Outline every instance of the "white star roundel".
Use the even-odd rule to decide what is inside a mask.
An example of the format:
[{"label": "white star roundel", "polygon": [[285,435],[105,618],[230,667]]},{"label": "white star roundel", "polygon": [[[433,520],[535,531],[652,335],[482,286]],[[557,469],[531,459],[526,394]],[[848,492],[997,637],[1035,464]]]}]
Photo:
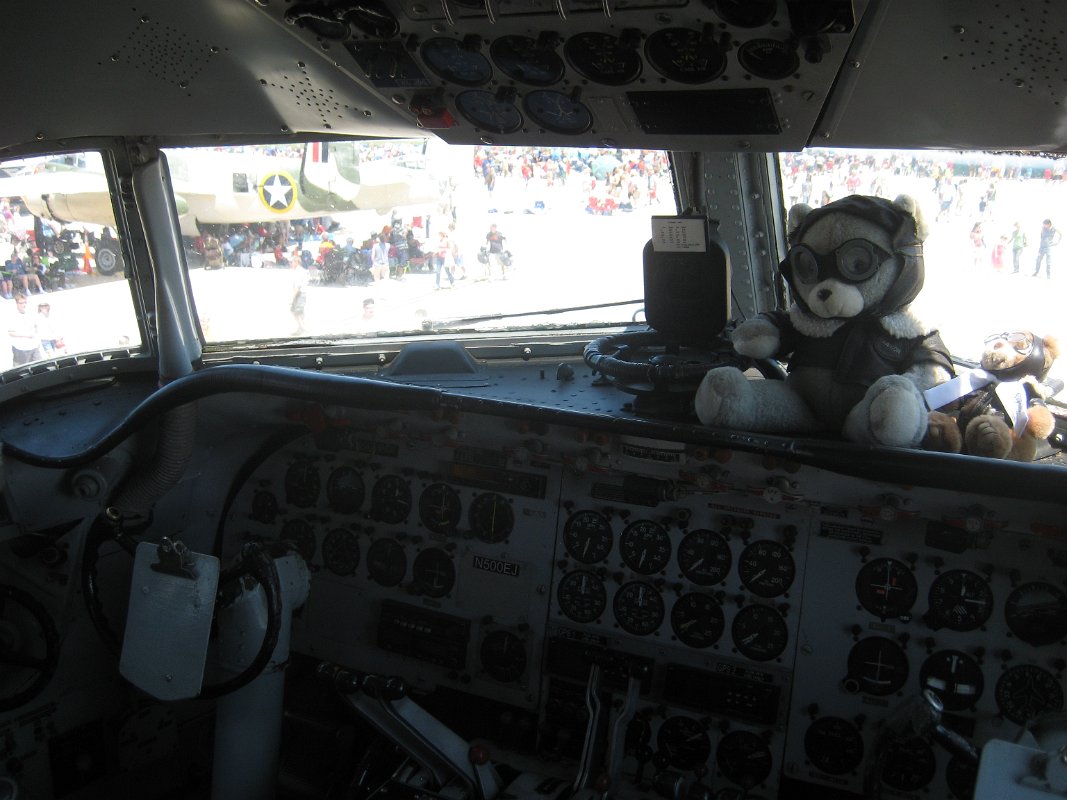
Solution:
[{"label": "white star roundel", "polygon": [[270,210],[279,213],[284,213],[289,211],[295,206],[297,197],[294,178],[284,172],[277,172],[267,175],[260,186],[259,195],[262,203]]}]

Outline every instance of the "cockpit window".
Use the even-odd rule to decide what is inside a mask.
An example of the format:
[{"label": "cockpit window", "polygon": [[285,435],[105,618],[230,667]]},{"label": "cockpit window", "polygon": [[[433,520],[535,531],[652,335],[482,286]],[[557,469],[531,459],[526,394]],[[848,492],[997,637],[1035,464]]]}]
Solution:
[{"label": "cockpit window", "polygon": [[427,332],[489,331],[557,325],[630,323],[643,304],[641,251],[651,234],[651,215],[677,214],[668,156],[662,151],[585,149],[554,147],[472,147],[414,140],[382,142],[328,142],[295,146],[167,150],[201,329],[209,343],[316,338],[376,337]]},{"label": "cockpit window", "polygon": [[[925,321],[938,329],[953,355],[976,362],[988,337],[1007,331],[1031,331],[1040,337],[1051,335],[1062,341],[1067,334],[1062,307],[1067,287],[1067,242],[1060,242],[1067,230],[1067,160],[1025,155],[935,151],[873,151],[809,149],[799,153],[782,154],[779,159],[786,209],[799,202],[817,207],[853,193],[893,198],[902,193],[916,198],[929,231],[924,243],[925,286],[911,308]],[[1067,379],[1067,358],[1053,365],[1052,375]]]},{"label": "cockpit window", "polygon": [[83,152],[0,162],[0,309],[9,346],[0,351],[0,370],[36,363],[70,359],[88,354],[140,349],[141,339],[115,219],[108,179],[99,152]]}]

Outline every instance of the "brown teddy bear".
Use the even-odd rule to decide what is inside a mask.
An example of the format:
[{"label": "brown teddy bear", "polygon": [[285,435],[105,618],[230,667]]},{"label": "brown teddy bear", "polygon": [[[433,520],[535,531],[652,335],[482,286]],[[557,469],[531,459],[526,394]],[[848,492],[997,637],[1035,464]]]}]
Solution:
[{"label": "brown teddy bear", "polygon": [[[966,372],[950,382],[973,390],[938,410],[929,412],[928,429],[923,444],[926,449],[948,452],[961,452],[993,458],[1032,461],[1035,457],[1039,443],[1051,435],[1055,426],[1055,419],[1043,401],[1062,388],[1044,382],[1051,366],[1059,354],[1058,341],[1050,335],[1042,338],[1029,331],[1014,331],[989,337],[980,360],[981,369]],[[940,404],[934,397],[945,399],[948,386],[927,392],[928,402]]]}]

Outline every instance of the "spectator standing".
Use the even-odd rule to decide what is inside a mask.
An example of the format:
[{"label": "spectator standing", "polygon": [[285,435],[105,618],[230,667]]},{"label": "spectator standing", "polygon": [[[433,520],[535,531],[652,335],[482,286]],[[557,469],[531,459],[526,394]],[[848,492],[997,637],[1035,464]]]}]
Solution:
[{"label": "spectator standing", "polygon": [[1035,270],[1032,276],[1037,277],[1040,272],[1042,261],[1044,258],[1046,269],[1047,278],[1051,279],[1051,254],[1052,248],[1059,244],[1061,238],[1061,234],[1052,224],[1051,219],[1044,219],[1040,233],[1038,256],[1036,260]]},{"label": "spectator standing", "polygon": [[41,343],[37,330],[37,320],[27,313],[27,298],[25,294],[20,293],[15,295],[15,312],[10,316],[8,327],[12,350],[12,366],[19,366],[43,359]]},{"label": "spectator standing", "polygon": [[55,325],[50,316],[51,311],[49,302],[42,302],[37,304],[37,315],[36,326],[42,349],[45,357],[51,357],[66,352],[64,341],[57,331]]},{"label": "spectator standing", "polygon": [[293,258],[289,267],[292,273],[290,310],[296,325],[294,335],[302,335],[307,333],[305,326],[305,310],[307,297],[308,275],[307,271],[298,259]]},{"label": "spectator standing", "polygon": [[389,246],[388,242],[382,239],[377,233],[371,236],[371,270],[372,276],[375,282],[380,282],[388,279],[390,274],[389,267]]},{"label": "spectator standing", "polygon": [[441,277],[443,271],[446,275],[450,288],[455,284],[454,270],[454,260],[452,244],[449,239],[447,231],[440,231],[438,235],[439,239],[435,254],[436,267],[435,290],[439,290],[441,286]]},{"label": "spectator standing", "polygon": [[203,253],[206,269],[222,269],[224,265],[224,257],[223,248],[217,236],[213,233],[209,233],[203,240]]},{"label": "spectator standing", "polygon": [[504,254],[506,247],[506,236],[498,230],[497,224],[491,224],[489,231],[486,235],[485,239],[489,257],[490,279],[492,278],[492,269],[495,265],[501,276],[501,278],[506,280],[506,267],[504,261]]},{"label": "spectator standing", "polygon": [[1010,238],[1012,252],[1013,266],[1012,274],[1018,274],[1020,271],[1020,263],[1022,251],[1028,246],[1028,242],[1026,234],[1022,230],[1021,223],[1015,222]]},{"label": "spectator standing", "polygon": [[981,222],[976,222],[973,226],[970,233],[970,238],[973,250],[973,263],[976,268],[980,266],[984,259],[983,257],[985,252],[986,246]]}]

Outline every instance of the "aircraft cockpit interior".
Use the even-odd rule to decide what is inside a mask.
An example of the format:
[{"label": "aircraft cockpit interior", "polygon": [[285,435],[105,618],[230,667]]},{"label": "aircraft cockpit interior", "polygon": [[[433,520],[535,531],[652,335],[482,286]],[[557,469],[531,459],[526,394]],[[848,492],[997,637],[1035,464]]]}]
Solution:
[{"label": "aircraft cockpit interior", "polygon": [[5,3],[0,152],[0,312],[10,347],[0,348],[0,800],[1054,800],[1067,794],[1067,339],[1067,5],[1049,0],[118,0]]}]

